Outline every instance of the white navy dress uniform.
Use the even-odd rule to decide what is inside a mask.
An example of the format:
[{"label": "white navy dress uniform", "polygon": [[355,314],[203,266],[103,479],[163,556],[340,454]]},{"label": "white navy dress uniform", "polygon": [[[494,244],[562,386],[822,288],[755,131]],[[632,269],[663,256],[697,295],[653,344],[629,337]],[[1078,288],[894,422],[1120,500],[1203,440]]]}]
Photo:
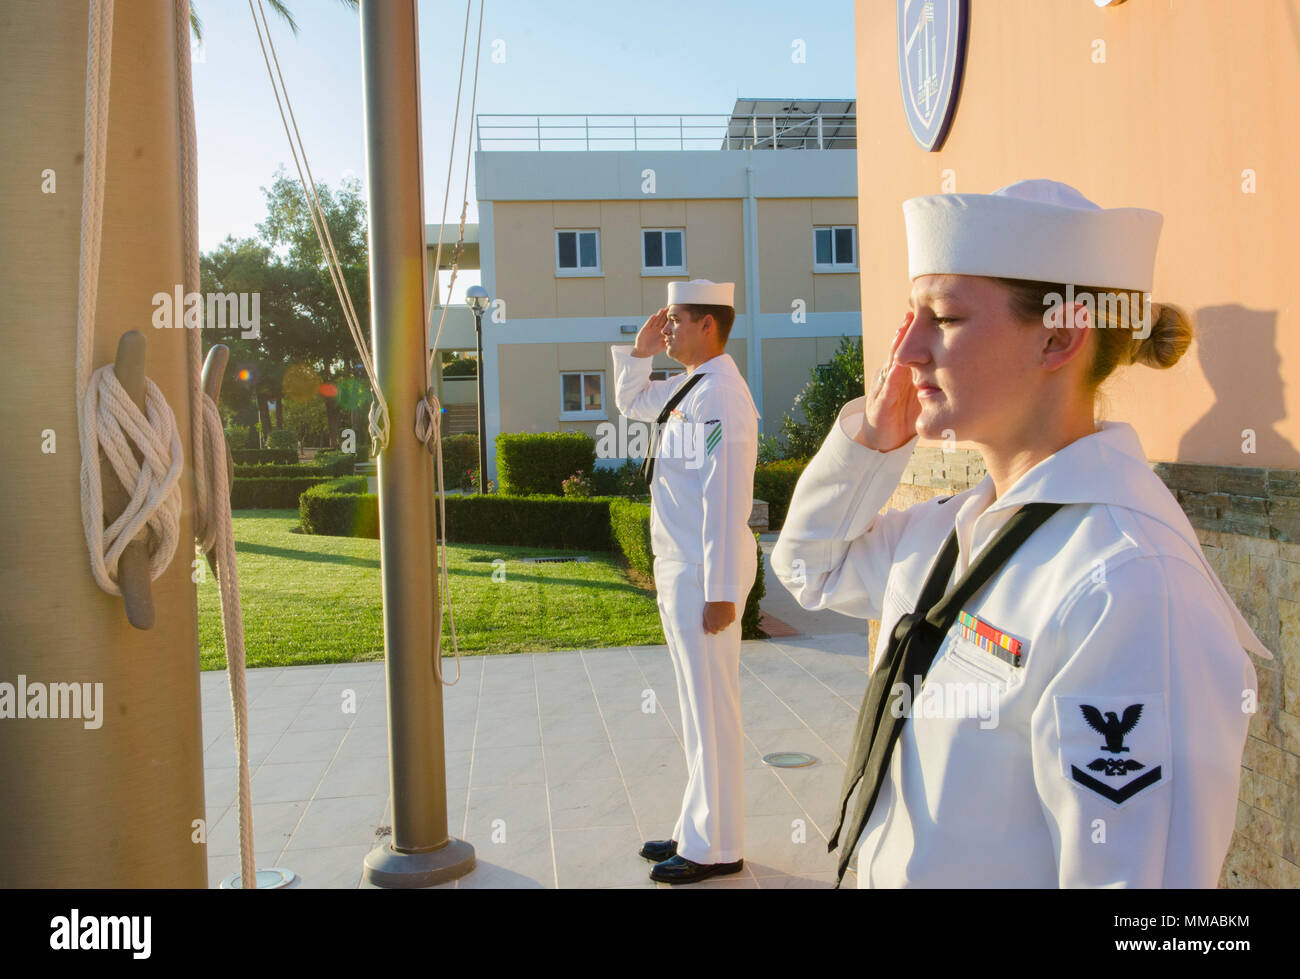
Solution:
[{"label": "white navy dress uniform", "polygon": [[[682,399],[662,427],[652,478],[651,531],[657,599],[665,636],[675,670],[688,777],[682,807],[673,833],[678,855],[697,864],[728,864],[743,858],[743,740],[739,685],[740,617],[757,572],[757,546],[749,526],[757,448],[757,411],[747,384],[730,355],[723,353],[697,366],[690,374],[650,381],[652,358],[632,356],[633,345],[613,345],[616,406],[627,418],[653,422],[676,391],[696,374],[704,375]],[[668,302],[733,305],[733,283],[670,282]],[[706,602],[735,602],[736,620],[716,634],[706,633],[702,624]]]},{"label": "white navy dress uniform", "polygon": [[[884,513],[918,438],[888,452],[875,451],[854,440],[863,422],[865,397],[849,403],[797,484],[772,560],[774,571],[803,607],[881,620],[877,664],[898,619],[913,610],[934,557],[955,527],[959,551],[949,588],[1014,513],[1027,503],[1063,503],[970,600],[940,646],[899,737],[856,853],[859,887],[1211,887],[1216,886],[1235,822],[1241,760],[1257,680],[1246,650],[1270,659],[1206,560],[1184,511],[1150,468],[1132,425],[1105,421],[1030,469],[996,501],[991,476],[963,493]],[[911,274],[984,274],[1058,282],[1102,283],[1148,291],[1159,224],[1134,208],[1103,211],[1063,184],[1027,180],[990,195],[943,195],[906,202]],[[1046,221],[1058,234],[1041,234]]]}]

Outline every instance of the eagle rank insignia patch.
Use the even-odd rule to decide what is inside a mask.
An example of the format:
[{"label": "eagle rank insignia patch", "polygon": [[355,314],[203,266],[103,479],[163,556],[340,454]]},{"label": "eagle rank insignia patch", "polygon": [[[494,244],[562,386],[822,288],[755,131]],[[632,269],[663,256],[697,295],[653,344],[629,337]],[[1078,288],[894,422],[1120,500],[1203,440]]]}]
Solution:
[{"label": "eagle rank insignia patch", "polygon": [[1170,740],[1164,693],[1121,697],[1054,697],[1062,775],[1118,808],[1137,796],[1168,781],[1171,776]]}]

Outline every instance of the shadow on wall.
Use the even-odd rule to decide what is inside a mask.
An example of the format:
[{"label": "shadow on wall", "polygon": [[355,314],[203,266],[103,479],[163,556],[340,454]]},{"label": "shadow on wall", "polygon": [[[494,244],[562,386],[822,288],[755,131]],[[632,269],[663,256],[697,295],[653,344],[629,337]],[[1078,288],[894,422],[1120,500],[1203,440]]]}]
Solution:
[{"label": "shadow on wall", "polygon": [[[1194,348],[1203,372],[1215,393],[1215,403],[1183,436],[1176,458],[1192,460],[1214,456],[1226,446],[1234,453],[1241,451],[1247,428],[1255,433],[1255,453],[1242,453],[1240,465],[1264,468],[1300,468],[1300,450],[1273,428],[1285,415],[1284,382],[1279,370],[1279,356],[1276,343],[1277,316],[1274,311],[1251,310],[1236,304],[1202,307],[1196,315]],[[1242,370],[1247,373],[1247,396],[1225,397],[1227,392],[1242,392]]]}]

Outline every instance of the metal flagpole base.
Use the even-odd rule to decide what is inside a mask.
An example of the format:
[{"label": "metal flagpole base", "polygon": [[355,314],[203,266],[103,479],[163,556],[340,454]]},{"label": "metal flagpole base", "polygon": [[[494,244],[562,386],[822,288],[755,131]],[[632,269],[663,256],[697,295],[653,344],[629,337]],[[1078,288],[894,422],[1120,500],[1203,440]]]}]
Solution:
[{"label": "metal flagpole base", "polygon": [[364,859],[363,880],[378,887],[393,888],[415,888],[426,887],[458,879],[472,871],[476,865],[475,851],[470,843],[452,837],[447,844],[435,850],[417,853],[405,853],[393,850],[390,839],[370,851]]}]

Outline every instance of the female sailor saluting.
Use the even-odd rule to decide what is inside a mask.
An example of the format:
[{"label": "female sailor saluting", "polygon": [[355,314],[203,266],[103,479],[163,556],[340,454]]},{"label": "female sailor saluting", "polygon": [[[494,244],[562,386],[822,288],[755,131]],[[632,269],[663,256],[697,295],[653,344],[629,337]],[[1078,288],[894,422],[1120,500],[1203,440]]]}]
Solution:
[{"label": "female sailor saluting", "polygon": [[[869,380],[867,396],[849,403],[801,477],[772,557],[774,571],[803,607],[881,619],[881,633],[847,768],[832,846],[839,844],[841,877],[857,844],[859,886],[1215,886],[1230,842],[1236,812],[1240,764],[1257,680],[1246,650],[1271,659],[1219,583],[1178,503],[1150,468],[1131,425],[1093,420],[1097,388],[1122,363],[1170,367],[1188,347],[1192,330],[1176,307],[1148,307],[1161,215],[1136,208],[1101,209],[1064,184],[1034,179],[985,195],[948,194],[905,202],[912,296],[886,366]],[[966,493],[881,513],[921,436],[970,442],[981,450],[989,475]]]}]

